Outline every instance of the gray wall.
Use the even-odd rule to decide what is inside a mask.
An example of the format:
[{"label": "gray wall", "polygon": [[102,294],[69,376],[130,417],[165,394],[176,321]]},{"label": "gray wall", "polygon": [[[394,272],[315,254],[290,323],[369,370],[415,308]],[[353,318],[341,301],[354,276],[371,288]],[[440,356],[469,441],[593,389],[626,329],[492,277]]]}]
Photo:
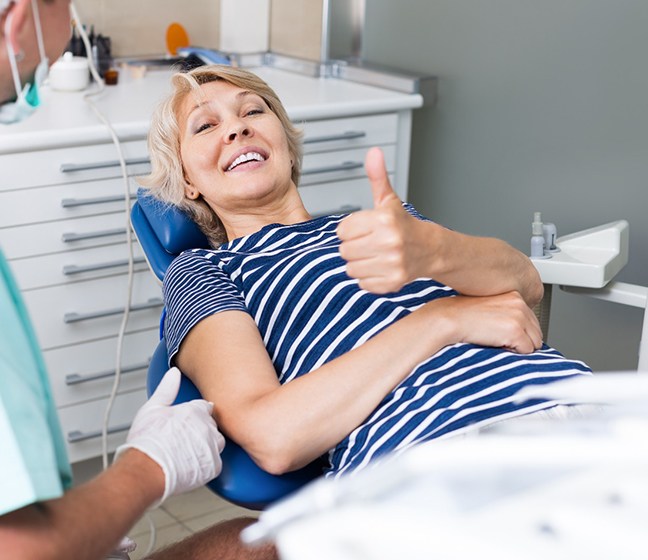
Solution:
[{"label": "gray wall", "polygon": [[[648,286],[648,2],[640,0],[368,0],[363,51],[365,60],[439,76],[438,105],[415,112],[410,180],[410,200],[426,215],[452,228],[474,234],[500,237],[527,253],[533,211],[542,211],[544,220],[556,223],[560,235],[624,218],[630,222],[630,262],[616,279]],[[586,360],[595,370],[635,369],[643,311],[554,290],[549,342],[568,355]]]}]

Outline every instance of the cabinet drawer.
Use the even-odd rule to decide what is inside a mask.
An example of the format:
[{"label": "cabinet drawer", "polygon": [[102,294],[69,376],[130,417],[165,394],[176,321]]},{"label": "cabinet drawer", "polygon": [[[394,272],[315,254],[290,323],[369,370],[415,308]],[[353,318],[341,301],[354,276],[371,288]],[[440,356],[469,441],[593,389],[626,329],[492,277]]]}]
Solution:
[{"label": "cabinet drawer", "polygon": [[[103,214],[113,212],[125,212],[125,196],[123,179],[110,179],[79,183],[0,192],[0,227],[8,227]],[[134,180],[129,180],[131,197],[134,198],[137,186]]]},{"label": "cabinet drawer", "polygon": [[[127,273],[129,257],[126,244],[115,245],[46,255],[32,258],[13,261],[11,265],[17,281],[22,290],[28,290],[103,277],[121,273]],[[139,243],[132,242],[134,271],[142,271],[147,269],[146,261]]]},{"label": "cabinet drawer", "polygon": [[[116,362],[117,336],[82,344],[44,351],[44,358],[48,371],[55,401],[58,407],[67,406],[108,396],[112,390]],[[120,392],[127,392],[145,387],[148,364],[159,339],[159,328],[129,334],[124,337],[121,365]]]},{"label": "cabinet drawer", "polygon": [[[0,177],[0,191],[77,182],[83,182],[112,177],[118,177],[122,175],[115,146],[111,143],[86,146],[80,146],[40,151],[0,155],[0,167],[3,171]],[[146,142],[145,140],[122,142],[122,149],[128,165],[127,170],[130,175],[146,174],[150,171]]]},{"label": "cabinet drawer", "polygon": [[366,177],[354,180],[300,187],[300,194],[307,210],[314,217],[321,215],[348,213],[363,209],[369,209],[373,207],[373,199],[370,186]]},{"label": "cabinet drawer", "polygon": [[[305,155],[302,170],[302,175],[300,181],[300,186],[305,186],[320,183],[352,179],[366,176],[364,165],[366,147],[347,150],[312,154]],[[394,172],[396,157],[395,145],[383,145],[382,148],[385,156],[385,160],[388,172]]]},{"label": "cabinet drawer", "polygon": [[[108,398],[72,406],[59,408],[58,412],[64,436],[67,443],[69,458],[72,463],[101,455],[101,435]],[[115,398],[108,427],[112,433],[108,436],[108,450],[113,451],[121,444],[125,442],[127,432],[136,412],[146,400],[146,393],[144,388],[132,392],[120,394]]]},{"label": "cabinet drawer", "polygon": [[11,260],[55,253],[59,253],[121,243],[125,243],[127,229],[130,225],[123,211],[104,215],[82,218],[7,228],[0,228],[0,242],[7,258]]},{"label": "cabinet drawer", "polygon": [[[128,279],[127,274],[23,292],[23,296],[34,325],[41,348],[45,350],[65,345],[73,344],[116,335],[119,329],[125,304]],[[133,293],[128,328],[129,332],[152,328],[158,325],[162,306],[161,289],[151,272],[147,270],[135,273],[133,281]]]},{"label": "cabinet drawer", "polygon": [[398,119],[397,113],[379,115],[312,121],[297,124],[304,132],[304,154],[335,150],[344,150],[361,147],[368,147],[383,144],[397,143]]}]

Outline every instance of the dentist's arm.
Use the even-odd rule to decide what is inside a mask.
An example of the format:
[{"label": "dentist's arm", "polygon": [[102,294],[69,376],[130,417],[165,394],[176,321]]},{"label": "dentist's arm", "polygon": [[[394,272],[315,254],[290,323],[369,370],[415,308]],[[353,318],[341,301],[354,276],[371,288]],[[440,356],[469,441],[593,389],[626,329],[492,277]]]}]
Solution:
[{"label": "dentist's arm", "polygon": [[501,240],[467,235],[452,231],[436,224],[416,219],[405,210],[389,182],[382,151],[373,147],[366,155],[366,168],[374,197],[374,208],[353,214],[340,223],[337,232],[342,242],[340,250],[342,256],[347,262],[347,273],[358,280],[364,289],[377,293],[395,292],[404,285],[419,277],[431,278],[450,286],[465,296],[489,296],[517,290],[531,308],[539,302],[543,294],[542,282],[535,268],[526,256]]},{"label": "dentist's arm", "polygon": [[201,486],[216,476],[221,468],[220,455],[224,442],[211,415],[212,404],[199,400],[171,407],[179,388],[180,372],[174,368],[166,374],[156,391],[137,413],[125,444],[119,450],[112,466],[91,481],[70,490],[60,498],[33,504],[0,516],[0,556],[10,558],[49,560],[72,558],[76,560],[95,560],[106,557],[147,509],[167,496]]}]

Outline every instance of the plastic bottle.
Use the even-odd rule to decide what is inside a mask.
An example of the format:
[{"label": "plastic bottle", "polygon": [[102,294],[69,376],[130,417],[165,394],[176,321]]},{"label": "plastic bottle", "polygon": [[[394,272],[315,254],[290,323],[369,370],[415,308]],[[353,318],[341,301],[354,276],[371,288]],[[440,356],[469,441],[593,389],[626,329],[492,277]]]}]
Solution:
[{"label": "plastic bottle", "polygon": [[530,246],[530,254],[531,258],[546,258],[544,250],[545,241],[544,240],[543,230],[540,212],[535,212],[532,224],[532,234]]}]

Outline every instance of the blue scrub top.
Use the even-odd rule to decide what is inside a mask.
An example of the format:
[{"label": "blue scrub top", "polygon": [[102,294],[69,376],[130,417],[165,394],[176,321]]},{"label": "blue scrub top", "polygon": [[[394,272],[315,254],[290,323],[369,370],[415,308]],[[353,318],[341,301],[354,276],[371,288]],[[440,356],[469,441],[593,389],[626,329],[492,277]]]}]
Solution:
[{"label": "blue scrub top", "polygon": [[54,403],[44,362],[22,299],[3,255],[0,250],[0,515],[39,501],[60,497],[72,482],[71,470],[59,421]]}]

